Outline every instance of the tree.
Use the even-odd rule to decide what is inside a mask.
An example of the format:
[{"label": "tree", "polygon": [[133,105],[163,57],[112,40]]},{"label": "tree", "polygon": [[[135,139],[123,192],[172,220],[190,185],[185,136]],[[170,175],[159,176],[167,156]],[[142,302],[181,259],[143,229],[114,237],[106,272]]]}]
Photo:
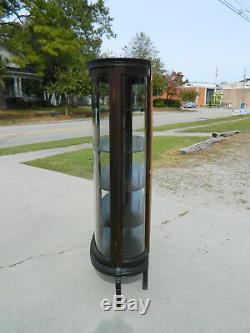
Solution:
[{"label": "tree", "polygon": [[214,91],[214,92],[210,99],[210,104],[211,106],[215,106],[219,107],[217,106],[221,105],[222,99],[222,93],[220,92]]},{"label": "tree", "polygon": [[164,72],[164,66],[159,56],[159,52],[154,45],[153,41],[143,32],[141,32],[136,34],[134,38],[126,45],[123,48],[123,52],[124,56],[131,58],[134,58],[147,59],[151,61],[152,69],[153,74],[163,74]]},{"label": "tree", "polygon": [[58,105],[61,104],[65,104],[65,114],[68,115],[69,106],[74,103],[74,98],[76,97],[90,95],[91,93],[91,86],[89,78],[86,70],[81,70],[83,71],[71,72],[72,73],[66,72],[58,72],[56,80],[54,83],[50,83],[47,87],[46,91],[50,93],[54,93],[58,101]]},{"label": "tree", "polygon": [[157,50],[149,36],[148,36],[143,32],[141,32],[136,34],[134,38],[126,45],[123,48],[123,56],[131,58],[147,59],[151,61],[153,78],[153,95],[158,96],[162,94],[165,88],[166,84],[164,79],[164,75],[165,71],[164,66],[159,56],[159,51]]},{"label": "tree", "polygon": [[154,75],[153,76],[153,96],[160,96],[164,93],[166,86],[166,81],[164,75],[156,74]]},{"label": "tree", "polygon": [[0,88],[1,90],[4,86],[4,81],[5,69],[5,65],[4,61],[0,56]]},{"label": "tree", "polygon": [[180,96],[182,101],[185,102],[195,102],[196,96],[197,98],[198,92],[194,89],[189,88],[185,89],[181,89]]},{"label": "tree", "polygon": [[179,89],[186,81],[183,80],[184,76],[181,72],[172,71],[171,73],[167,73],[165,76],[166,84],[165,92],[167,96],[167,99],[171,99],[171,97],[178,95]]},{"label": "tree", "polygon": [[[68,74],[70,78],[73,73],[86,71],[86,61],[95,58],[100,51],[103,36],[112,37],[114,35],[111,29],[111,20],[108,9],[105,6],[103,0],[99,0],[94,3],[90,3],[86,0],[27,0],[23,1],[4,1],[4,5],[1,5],[2,13],[0,25],[0,34],[6,46],[16,54],[14,61],[22,67],[32,64],[43,80],[44,87],[50,87],[60,81],[61,73]],[[87,80],[87,74],[82,76]]]}]

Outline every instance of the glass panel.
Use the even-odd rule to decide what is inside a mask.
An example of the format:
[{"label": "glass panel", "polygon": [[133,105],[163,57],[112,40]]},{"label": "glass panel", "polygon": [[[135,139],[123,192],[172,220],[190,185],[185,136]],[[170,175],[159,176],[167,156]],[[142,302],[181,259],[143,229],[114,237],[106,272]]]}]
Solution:
[{"label": "glass panel", "polygon": [[94,156],[94,171],[96,187],[96,224],[95,237],[97,248],[102,255],[109,258],[110,254],[110,195],[108,191],[110,190],[109,179],[109,162],[110,164],[109,154],[109,87],[107,78],[99,78],[95,86],[93,95],[94,101],[94,121],[95,125]]},{"label": "glass panel", "polygon": [[124,77],[124,105],[123,112],[124,134],[124,149],[123,147],[124,157],[123,165],[124,173],[123,177],[124,189],[124,199],[123,242],[123,259],[130,259],[141,254],[145,248],[145,121],[146,99],[146,81],[144,77]]}]

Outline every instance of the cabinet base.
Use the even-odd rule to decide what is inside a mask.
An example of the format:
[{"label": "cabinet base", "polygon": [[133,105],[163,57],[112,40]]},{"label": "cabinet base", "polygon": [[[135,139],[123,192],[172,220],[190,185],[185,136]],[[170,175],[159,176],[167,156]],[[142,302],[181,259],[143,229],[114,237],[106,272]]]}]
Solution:
[{"label": "cabinet base", "polygon": [[121,295],[121,278],[124,276],[131,276],[143,273],[143,289],[146,290],[148,289],[148,253],[145,252],[139,259],[134,262],[127,263],[120,267],[115,267],[106,261],[100,253],[97,248],[95,240],[94,235],[93,235],[90,247],[90,255],[91,261],[94,267],[100,272],[105,274],[114,276],[116,284],[116,295]]}]

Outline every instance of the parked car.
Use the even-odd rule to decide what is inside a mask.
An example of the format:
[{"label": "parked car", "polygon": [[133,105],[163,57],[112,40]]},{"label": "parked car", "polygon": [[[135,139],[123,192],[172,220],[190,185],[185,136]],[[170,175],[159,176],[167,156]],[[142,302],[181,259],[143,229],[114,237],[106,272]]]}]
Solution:
[{"label": "parked car", "polygon": [[192,108],[196,108],[197,106],[195,102],[186,102],[183,104],[183,108],[190,108],[188,109]]}]

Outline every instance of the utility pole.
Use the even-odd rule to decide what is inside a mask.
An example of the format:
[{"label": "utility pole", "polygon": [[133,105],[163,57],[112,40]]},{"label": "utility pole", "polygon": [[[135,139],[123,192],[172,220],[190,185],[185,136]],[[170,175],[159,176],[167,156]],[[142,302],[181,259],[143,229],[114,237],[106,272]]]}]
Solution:
[{"label": "utility pole", "polygon": [[244,72],[243,77],[244,77],[243,84],[243,102],[245,102],[245,95],[246,81],[246,75],[247,71],[246,73],[246,68],[244,68]]},{"label": "utility pole", "polygon": [[218,67],[216,64],[215,78],[215,94],[217,92],[217,88],[218,76]]},{"label": "utility pole", "polygon": [[244,85],[243,86],[245,90],[246,84],[246,68],[244,68],[244,76],[243,74],[244,80]]}]

